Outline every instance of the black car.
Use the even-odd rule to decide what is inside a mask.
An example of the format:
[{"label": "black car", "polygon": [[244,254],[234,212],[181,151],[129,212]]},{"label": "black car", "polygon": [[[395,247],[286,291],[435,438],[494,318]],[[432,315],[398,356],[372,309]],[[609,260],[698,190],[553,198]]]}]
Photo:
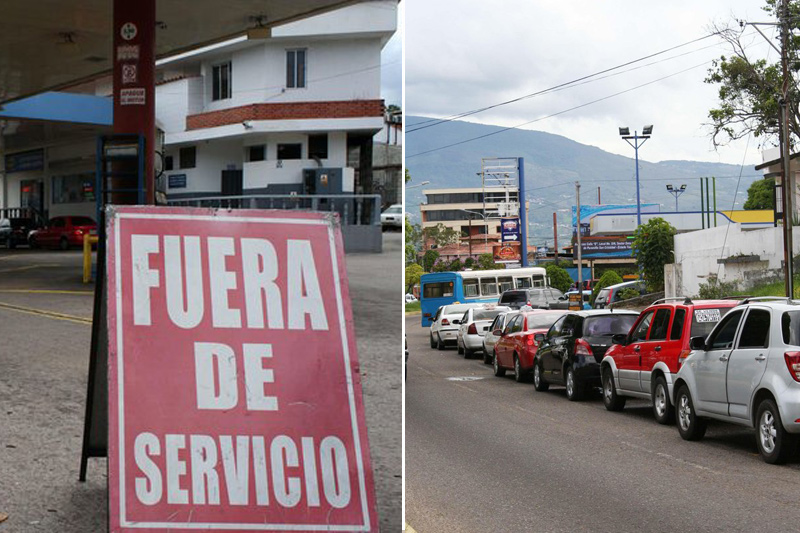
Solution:
[{"label": "black car", "polygon": [[504,291],[497,304],[501,306],[507,306],[515,310],[527,305],[535,309],[567,308],[567,306],[559,307],[559,305],[565,303],[568,305],[568,301],[563,293],[557,289],[549,287],[543,287],[539,288],[515,289]]},{"label": "black car", "polygon": [[0,244],[4,244],[8,248],[12,249],[19,245],[28,243],[28,235],[30,231],[36,228],[35,221],[29,218],[16,218],[4,218],[0,219]]},{"label": "black car", "polygon": [[537,391],[546,391],[551,383],[565,386],[568,399],[572,401],[582,400],[589,388],[601,386],[600,364],[605,353],[611,345],[612,336],[616,334],[627,334],[639,316],[637,312],[602,310],[569,312],[556,321],[546,334],[537,334],[536,339],[540,344],[534,360],[534,386]]}]

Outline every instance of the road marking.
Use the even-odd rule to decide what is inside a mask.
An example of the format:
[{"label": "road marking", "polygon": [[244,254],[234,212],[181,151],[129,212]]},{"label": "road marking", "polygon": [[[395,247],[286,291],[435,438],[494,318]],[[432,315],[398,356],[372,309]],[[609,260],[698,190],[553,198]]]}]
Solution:
[{"label": "road marking", "polygon": [[413,529],[410,525],[406,523],[404,528],[404,532],[407,533],[417,533],[415,529]]},{"label": "road marking", "polygon": [[17,312],[59,320],[62,320],[85,325],[92,325],[92,319],[78,316],[31,308],[0,302],[0,309],[4,309]]},{"label": "road marking", "polygon": [[47,264],[41,264],[29,265],[18,267],[9,268],[0,270],[0,273],[17,272],[29,270],[46,267],[57,267],[62,265],[58,264],[49,263]]},{"label": "road marking", "polygon": [[64,290],[49,289],[0,289],[0,293],[17,294],[62,294],[85,295],[94,295],[93,291]]},{"label": "road marking", "polygon": [[450,377],[446,378],[447,380],[452,381],[475,381],[484,379],[484,377],[472,376],[462,376],[460,377]]}]

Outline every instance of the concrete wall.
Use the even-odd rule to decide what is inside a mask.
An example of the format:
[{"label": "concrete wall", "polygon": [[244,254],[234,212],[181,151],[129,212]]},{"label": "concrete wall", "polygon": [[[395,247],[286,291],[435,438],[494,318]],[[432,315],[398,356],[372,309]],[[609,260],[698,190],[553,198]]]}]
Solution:
[{"label": "concrete wall", "polygon": [[[709,275],[718,275],[720,281],[737,283],[740,289],[746,289],[755,285],[780,279],[783,260],[783,240],[781,228],[770,228],[746,231],[738,224],[731,225],[676,235],[674,239],[675,247],[675,265],[666,265],[665,270],[665,288],[667,296],[694,296],[698,294],[700,284],[707,282]],[[793,235],[794,239],[794,251],[800,246],[800,228],[795,228]]]}]

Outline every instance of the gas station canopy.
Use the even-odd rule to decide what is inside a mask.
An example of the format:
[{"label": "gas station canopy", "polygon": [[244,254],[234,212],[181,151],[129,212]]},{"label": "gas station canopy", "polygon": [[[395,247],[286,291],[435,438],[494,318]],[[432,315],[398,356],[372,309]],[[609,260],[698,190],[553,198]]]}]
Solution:
[{"label": "gas station canopy", "polygon": [[[1,0],[0,5],[0,104],[48,90],[56,90],[110,72],[112,65],[112,0]],[[157,0],[156,57],[173,54],[237,35],[251,28],[281,24],[358,2],[337,0]]]}]

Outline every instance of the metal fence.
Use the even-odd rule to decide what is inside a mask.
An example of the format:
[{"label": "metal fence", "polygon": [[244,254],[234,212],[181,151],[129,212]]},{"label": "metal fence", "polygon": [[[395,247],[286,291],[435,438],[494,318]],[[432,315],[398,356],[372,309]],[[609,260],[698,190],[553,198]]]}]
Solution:
[{"label": "metal fence", "polygon": [[380,214],[381,199],[380,195],[339,194],[335,195],[311,195],[289,194],[285,195],[265,194],[252,194],[237,196],[210,196],[168,200],[168,205],[173,206],[239,209],[267,209],[300,210],[338,213],[341,223],[345,249],[349,252],[382,252],[382,242]]}]

